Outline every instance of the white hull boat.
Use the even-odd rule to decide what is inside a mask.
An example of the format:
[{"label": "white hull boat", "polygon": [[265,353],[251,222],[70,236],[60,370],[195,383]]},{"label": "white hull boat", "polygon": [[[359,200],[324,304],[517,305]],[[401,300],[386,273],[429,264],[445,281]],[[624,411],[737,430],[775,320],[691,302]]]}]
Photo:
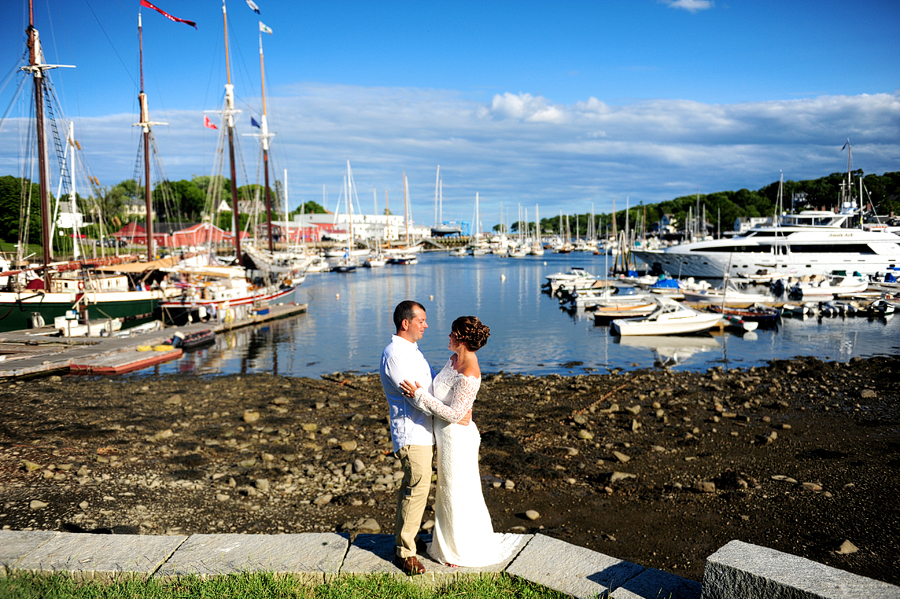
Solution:
[{"label": "white hull boat", "polygon": [[647,318],[623,319],[612,320],[611,326],[614,333],[621,336],[644,335],[668,335],[687,334],[705,331],[723,322],[721,315],[701,312],[685,306],[667,298],[662,297],[657,300],[659,305]]},{"label": "white hull boat", "polygon": [[760,271],[784,272],[796,276],[820,274],[842,269],[858,271],[867,275],[886,271],[900,264],[900,236],[889,232],[877,232],[845,226],[856,211],[846,206],[841,212],[821,211],[803,211],[797,214],[783,216],[777,225],[753,228],[744,234],[729,238],[677,245],[661,250],[634,250],[634,255],[649,266],[656,266],[671,275],[707,278],[723,278],[723,273],[730,277],[752,277]]}]

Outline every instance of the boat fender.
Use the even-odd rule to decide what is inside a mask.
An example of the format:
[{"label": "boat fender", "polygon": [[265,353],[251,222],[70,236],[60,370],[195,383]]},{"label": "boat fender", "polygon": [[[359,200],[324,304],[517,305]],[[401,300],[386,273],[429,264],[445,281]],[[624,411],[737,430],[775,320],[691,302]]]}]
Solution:
[{"label": "boat fender", "polygon": [[225,312],[224,321],[227,325],[234,321],[235,317],[235,312],[234,310],[229,308]]},{"label": "boat fender", "polygon": [[36,313],[32,313],[30,320],[31,328],[41,328],[45,326],[45,321],[43,317],[40,313],[34,312]]}]

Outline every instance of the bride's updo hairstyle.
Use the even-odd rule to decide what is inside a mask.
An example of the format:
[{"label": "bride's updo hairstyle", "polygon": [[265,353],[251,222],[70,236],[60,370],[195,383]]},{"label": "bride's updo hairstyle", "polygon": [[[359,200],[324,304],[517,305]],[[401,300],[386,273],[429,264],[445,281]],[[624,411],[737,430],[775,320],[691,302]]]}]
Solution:
[{"label": "bride's updo hairstyle", "polygon": [[490,331],[489,327],[485,325],[475,316],[462,316],[453,321],[451,328],[452,332],[455,333],[457,341],[462,344],[470,351],[476,351],[485,345],[490,335]]}]

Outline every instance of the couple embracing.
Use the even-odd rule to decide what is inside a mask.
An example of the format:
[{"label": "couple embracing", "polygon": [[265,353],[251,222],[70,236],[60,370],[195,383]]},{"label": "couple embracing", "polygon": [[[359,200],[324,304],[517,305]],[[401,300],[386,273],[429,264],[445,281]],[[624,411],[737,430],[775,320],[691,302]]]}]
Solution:
[{"label": "couple embracing", "polygon": [[[480,435],[471,418],[471,409],[481,383],[481,374],[476,353],[487,341],[491,331],[475,316],[462,316],[453,322],[449,336],[449,348],[452,354],[440,373],[436,374],[417,346],[427,327],[425,307],[407,299],[396,307],[393,316],[396,333],[383,353],[380,370],[381,381],[389,406],[389,415],[394,454],[400,459],[404,475],[398,494],[395,547],[397,565],[408,575],[425,573],[425,569],[417,555],[424,550],[436,561],[452,566],[481,567],[501,562],[511,554],[518,540],[517,536],[495,533],[483,497],[478,462]],[[432,461],[435,445],[437,449],[437,485],[433,539],[427,546],[417,536],[428,499],[431,483]]]}]

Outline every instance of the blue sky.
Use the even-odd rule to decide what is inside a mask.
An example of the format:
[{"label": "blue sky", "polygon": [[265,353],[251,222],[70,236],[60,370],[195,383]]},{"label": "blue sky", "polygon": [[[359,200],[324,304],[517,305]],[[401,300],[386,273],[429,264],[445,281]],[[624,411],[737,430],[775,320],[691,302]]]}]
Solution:
[{"label": "blue sky", "polygon": [[[415,219],[427,224],[433,219],[434,173],[440,163],[444,182],[444,218],[471,219],[476,191],[480,192],[485,223],[499,220],[500,201],[514,221],[519,203],[546,216],[567,212],[609,211],[615,199],[617,208],[700,192],[761,187],[776,179],[811,179],[847,168],[843,141],[852,141],[854,166],[872,174],[900,170],[899,2],[782,1],[614,0],[587,2],[308,2],[256,0],[262,12],[257,17],[242,0],[227,0],[233,76],[240,109],[238,132],[250,134],[249,115],[261,112],[257,24],[260,19],[275,31],[264,38],[267,78],[266,92],[276,169],[288,169],[292,206],[301,200],[323,201],[323,185],[333,209],[349,157],[364,211],[372,210],[374,188],[381,210],[387,190],[394,213],[400,207],[403,171],[408,174]],[[137,27],[138,0],[35,0],[35,18],[49,63],[77,65],[50,74],[93,174],[108,186],[131,176],[136,156],[138,72]],[[169,122],[154,129],[170,180],[213,173],[217,133],[202,127],[203,113],[221,107],[225,72],[220,0],[159,0],[154,4],[176,16],[197,21],[197,31],[143,8],[145,80],[153,120]],[[0,0],[0,110],[10,106],[19,77],[13,73],[24,50],[27,1]],[[0,174],[20,174],[20,122],[27,93],[13,103],[0,135]],[[240,141],[248,177],[238,176],[240,184],[257,181],[257,149],[251,137]]]}]

